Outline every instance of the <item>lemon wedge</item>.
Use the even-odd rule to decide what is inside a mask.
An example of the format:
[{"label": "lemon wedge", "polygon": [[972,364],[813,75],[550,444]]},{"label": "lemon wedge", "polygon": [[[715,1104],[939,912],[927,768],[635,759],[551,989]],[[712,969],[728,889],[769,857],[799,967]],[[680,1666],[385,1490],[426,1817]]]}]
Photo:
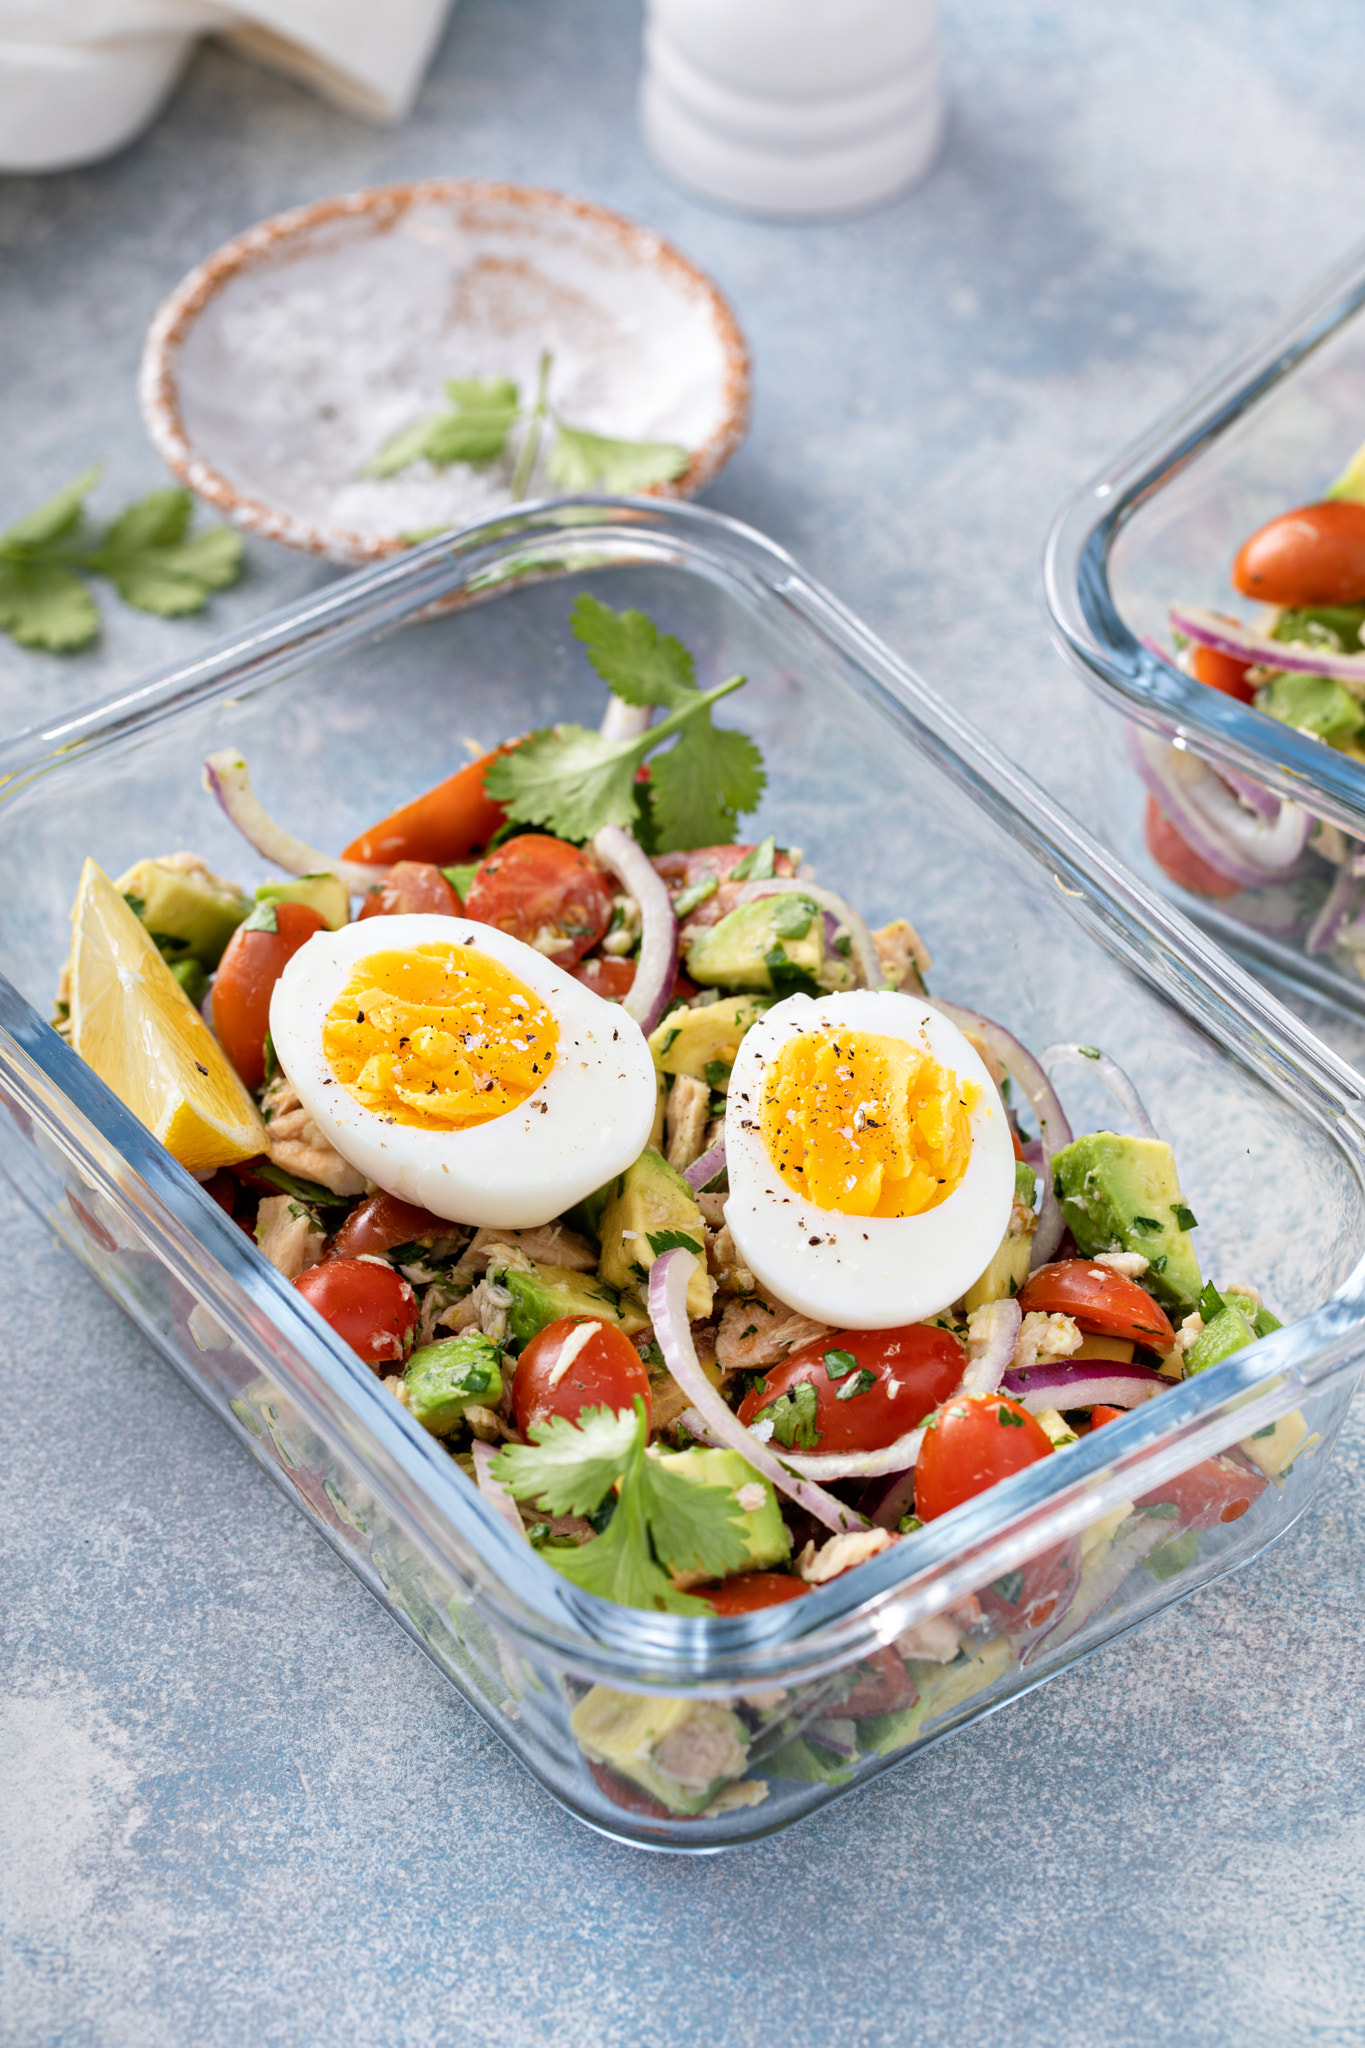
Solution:
[{"label": "lemon wedge", "polygon": [[256,1105],[199,1014],[169,970],[146,929],[97,863],[86,859],[72,915],[73,935],[70,994],[72,1047],[181,1164],[199,1174],[256,1156],[268,1150],[267,1134]]}]

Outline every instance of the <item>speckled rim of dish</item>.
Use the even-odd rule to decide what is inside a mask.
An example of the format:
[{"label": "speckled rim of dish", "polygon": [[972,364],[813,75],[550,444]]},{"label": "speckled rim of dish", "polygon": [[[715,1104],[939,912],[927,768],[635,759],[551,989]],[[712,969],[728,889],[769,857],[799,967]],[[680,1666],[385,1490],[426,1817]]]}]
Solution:
[{"label": "speckled rim of dish", "polygon": [[239,489],[194,448],[181,418],[177,374],[178,353],[202,310],[234,275],[273,255],[285,242],[330,221],[372,214],[378,230],[387,230],[412,206],[424,203],[517,205],[598,225],[641,264],[662,270],[690,296],[708,302],[724,358],[722,422],[704,444],[692,452],[686,471],[670,482],[650,486],[642,495],[687,499],[710,481],[733,455],[748,428],[751,391],[749,350],[731,307],[715,282],[658,233],[612,210],[550,189],[491,181],[437,179],[363,189],[305,205],[268,218],[224,244],[191,270],[156,312],[146,336],[139,374],[140,405],[150,439],[171,470],[196,496],[218,508],[237,527],[300,550],[360,564],[405,552],[403,539],[322,527],[264,503]]}]

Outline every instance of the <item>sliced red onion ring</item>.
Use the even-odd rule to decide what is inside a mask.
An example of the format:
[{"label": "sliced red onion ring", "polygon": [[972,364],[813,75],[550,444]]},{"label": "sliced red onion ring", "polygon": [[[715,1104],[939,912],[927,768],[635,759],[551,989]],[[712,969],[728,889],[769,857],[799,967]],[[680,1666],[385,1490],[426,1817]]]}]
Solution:
[{"label": "sliced red onion ring", "polygon": [[479,1439],[474,1439],[472,1452],[478,1489],[504,1520],[525,1539],[526,1530],[512,1494],[505,1483],[495,1477],[491,1469],[496,1453],[493,1447]]},{"label": "sliced red onion ring", "polygon": [[736,1450],[777,1488],[836,1534],[866,1528],[866,1520],[828,1493],[794,1474],[745,1428],[708,1380],[697,1359],[686,1311],[687,1283],[698,1261],[692,1253],[678,1249],[665,1252],[651,1268],[648,1286],[648,1311],[669,1371],[688,1398],[704,1429],[693,1432]]},{"label": "sliced red onion ring", "polygon": [[1156,1140],[1159,1135],[1132,1081],[1118,1064],[1102,1052],[1086,1049],[1077,1044],[1059,1043],[1045,1048],[1040,1056],[1042,1064],[1051,1072],[1059,1065],[1074,1065],[1093,1071],[1123,1108],[1140,1136]]},{"label": "sliced red onion ring", "polygon": [[970,1315],[968,1323],[969,1360],[958,1390],[959,1394],[991,1394],[996,1392],[1013,1355],[1022,1321],[1022,1312],[1017,1299],[1007,1297],[984,1305]]},{"label": "sliced red onion ring", "polygon": [[739,892],[739,901],[749,901],[774,895],[791,894],[803,896],[834,916],[849,933],[853,959],[864,986],[873,989],[883,987],[885,977],[870,931],[865,921],[843,897],[821,887],[792,878],[775,877],[742,885]]},{"label": "sliced red onion ring", "polygon": [[293,875],[329,873],[337,877],[353,896],[362,894],[385,878],[387,867],[349,862],[321,852],[287,831],[268,816],[252,788],[246,761],[236,749],[228,749],[209,755],[204,762],[203,785],[215,797],[228,817],[262,856]]},{"label": "sliced red onion ring", "polygon": [[802,1477],[818,1481],[831,1481],[848,1478],[869,1479],[913,1470],[923,1441],[924,1429],[920,1427],[903,1435],[890,1445],[874,1451],[838,1453],[802,1453],[782,1452],[782,1462]]},{"label": "sliced red onion ring", "polygon": [[912,1469],[889,1478],[886,1490],[882,1494],[871,1514],[872,1525],[894,1531],[904,1516],[913,1510],[915,1473]]},{"label": "sliced red onion ring", "polygon": [[591,844],[596,855],[632,895],[640,906],[642,929],[635,978],[621,1006],[647,1036],[664,1016],[676,977],[678,953],[678,928],[667,886],[630,832],[611,824],[599,831]]},{"label": "sliced red onion ring", "polygon": [[1045,1070],[1021,1042],[999,1024],[960,1005],[930,997],[930,1002],[961,1029],[973,1029],[983,1038],[1003,1068],[1025,1095],[1039,1124],[1041,1155],[1038,1171],[1043,1194],[1031,1254],[1031,1267],[1035,1269],[1051,1259],[1064,1234],[1065,1222],[1052,1182],[1051,1161],[1054,1154],[1072,1141],[1072,1130]]},{"label": "sliced red onion ring", "polygon": [[726,1147],[723,1135],[718,1141],[689,1166],[683,1170],[683,1177],[694,1191],[704,1190],[724,1169],[726,1162]]},{"label": "sliced red onion ring", "polygon": [[1131,1409],[1172,1383],[1155,1369],[1119,1361],[1083,1360],[1041,1365],[1022,1371],[1005,1372],[1002,1389],[1015,1397],[1032,1414],[1048,1409],[1081,1409],[1103,1404]]},{"label": "sliced red onion ring", "polygon": [[1217,771],[1221,777],[1245,804],[1270,824],[1275,822],[1279,814],[1281,799],[1271,790],[1224,764]]},{"label": "sliced red onion ring", "polygon": [[1354,855],[1340,865],[1324,903],[1310,926],[1304,940],[1306,954],[1315,955],[1330,951],[1359,911],[1365,890],[1365,856]]},{"label": "sliced red onion ring", "polygon": [[1293,803],[1280,802],[1273,822],[1246,807],[1219,774],[1188,749],[1177,748],[1160,735],[1130,723],[1128,730],[1131,759],[1162,809],[1193,849],[1220,873],[1250,889],[1282,876],[1301,856],[1313,821],[1308,813]]},{"label": "sliced red onion ring", "polygon": [[1170,621],[1176,631],[1219,652],[1268,669],[1329,676],[1365,692],[1365,654],[1349,655],[1322,648],[1284,643],[1205,608],[1174,603],[1169,608]]},{"label": "sliced red onion ring", "polygon": [[654,710],[649,706],[634,706],[613,694],[609,698],[607,708],[599,728],[600,737],[607,742],[620,742],[637,738],[649,728]]}]

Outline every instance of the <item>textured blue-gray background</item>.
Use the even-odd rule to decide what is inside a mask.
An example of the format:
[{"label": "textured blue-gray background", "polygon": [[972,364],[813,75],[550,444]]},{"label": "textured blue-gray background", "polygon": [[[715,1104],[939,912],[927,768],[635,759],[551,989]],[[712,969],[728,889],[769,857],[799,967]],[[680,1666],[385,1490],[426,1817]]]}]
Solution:
[{"label": "textured blue-gray background", "polygon": [[[1359,1739],[1365,1428],[1350,1424],[1317,1510],[1278,1550],[994,1719],[786,1837],[714,1862],[658,1860],[600,1842],[558,1813],[85,1278],[4,1195],[0,1415],[0,2039],[8,2044],[512,2044],[1027,2043],[1357,2043],[1365,2026],[1365,1784]],[[152,133],[109,166],[44,180],[0,180],[0,525],[100,458],[105,506],[159,481],[132,388],[143,327],[166,289],[209,247],[267,212],[337,190],[416,174],[484,174],[563,186],[649,219],[720,277],[755,346],[753,435],[708,501],[772,532],[1052,786],[1093,809],[1095,747],[1077,687],[1049,651],[1037,597],[1037,550],[1059,498],[1346,249],[1365,223],[1365,19],[1336,0],[1159,0],[1116,10],[1085,0],[949,0],[946,34],[953,118],[942,164],[920,192],[864,220],[819,228],[763,225],[711,213],[670,188],[641,156],[633,121],[636,0],[462,0],[412,121],[375,132],[210,48]],[[32,723],[173,658],[332,573],[254,542],[249,578],[203,621],[168,624],[109,607],[102,650],[65,663],[0,646],[0,729]]]}]

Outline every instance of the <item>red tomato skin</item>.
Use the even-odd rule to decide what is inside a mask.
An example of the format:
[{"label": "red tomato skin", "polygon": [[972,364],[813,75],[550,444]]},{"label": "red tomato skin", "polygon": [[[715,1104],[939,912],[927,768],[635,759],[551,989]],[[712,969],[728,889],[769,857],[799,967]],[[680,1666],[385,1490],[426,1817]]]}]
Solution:
[{"label": "red tomato skin", "polygon": [[691,1596],[707,1601],[718,1615],[729,1616],[757,1611],[801,1597],[810,1590],[803,1581],[787,1573],[757,1570],[724,1580],[695,1586],[688,1589]]},{"label": "red tomato skin", "polygon": [[551,956],[557,964],[570,970],[605,936],[611,921],[613,884],[576,846],[536,833],[515,838],[486,858],[472,878],[466,898],[466,915],[531,944],[546,930],[562,942]]},{"label": "red tomato skin", "polygon": [[359,1258],[329,1259],[299,1275],[294,1284],[317,1312],[363,1361],[381,1370],[401,1365],[411,1351],[418,1320],[418,1307],[414,1291],[405,1279],[386,1265]]},{"label": "red tomato skin", "polygon": [[1100,1404],[1090,1410],[1090,1424],[1093,1429],[1122,1418],[1129,1411],[1107,1404]]},{"label": "red tomato skin", "polygon": [[617,1327],[602,1323],[576,1355],[563,1375],[551,1384],[565,1342],[575,1330],[594,1319],[573,1315],[550,1323],[529,1342],[517,1362],[512,1391],[513,1414],[524,1435],[532,1423],[560,1415],[574,1421],[584,1408],[604,1406],[617,1411],[630,1408],[636,1396],[643,1398],[647,1419],[651,1408],[649,1376],[637,1350]]},{"label": "red tomato skin", "polygon": [[237,928],[225,951],[212,988],[212,1020],[215,1036],[244,1084],[254,1091],[265,1079],[265,1041],[268,1033],[270,1001],[275,984],[289,961],[315,933],[326,928],[325,921],[314,908],[300,903],[282,902],[275,904],[277,932]]},{"label": "red tomato skin", "polygon": [[[1051,1454],[1054,1447],[1040,1423],[1017,1402],[1005,1395],[965,1395],[953,1399],[930,1419],[915,1469],[915,1511],[922,1521],[934,1520],[1003,1479]],[[998,1418],[1004,1410],[1012,1419],[1003,1425]]]},{"label": "red tomato skin", "polygon": [[1083,1333],[1119,1337],[1164,1353],[1174,1347],[1174,1331],[1162,1307],[1133,1280],[1080,1258],[1046,1264],[1032,1274],[1017,1298],[1023,1312],[1063,1313],[1073,1318]]},{"label": "red tomato skin", "polygon": [[[962,1378],[966,1355],[952,1332],[920,1323],[881,1331],[834,1332],[794,1351],[786,1360],[766,1373],[762,1392],[756,1386],[742,1400],[737,1414],[747,1427],[765,1407],[802,1380],[810,1380],[816,1388],[818,1441],[814,1448],[822,1453],[881,1449],[917,1428],[926,1416],[952,1393]],[[857,1369],[875,1372],[879,1385],[843,1400],[839,1390],[852,1384],[856,1371],[831,1381],[824,1364],[824,1353],[837,1350],[848,1352],[856,1359]],[[898,1392],[887,1394],[887,1385],[895,1383]]]},{"label": "red tomato skin", "polygon": [[1137,1502],[1136,1506],[1174,1505],[1179,1512],[1171,1533],[1203,1530],[1241,1518],[1269,1484],[1263,1475],[1243,1470],[1221,1457],[1205,1461],[1164,1482]]},{"label": "red tomato skin", "polygon": [[1017,1599],[1011,1603],[993,1584],[978,1590],[976,1597],[984,1612],[1015,1640],[1034,1635],[1064,1614],[1074,1598],[1080,1579],[1080,1539],[1072,1537],[1029,1560],[1024,1565]]},{"label": "red tomato skin", "polygon": [[636,968],[633,960],[598,954],[577,963],[570,971],[575,980],[606,1000],[621,1002],[634,984]]},{"label": "red tomato skin", "polygon": [[1237,553],[1232,572],[1233,584],[1242,594],[1276,606],[1298,607],[1339,605],[1365,601],[1365,504],[1349,500],[1333,500],[1296,508],[1273,519],[1251,536]]},{"label": "red tomato skin", "polygon": [[[739,905],[744,884],[728,880],[734,866],[756,849],[751,845],[736,844],[673,852],[656,857],[653,864],[674,893],[714,875],[718,883],[717,890],[687,914],[685,921],[688,930],[708,927]],[[778,877],[794,877],[795,867],[785,849],[775,854],[774,871]]]},{"label": "red tomato skin", "polygon": [[423,913],[454,916],[461,914],[459,898],[447,879],[435,864],[406,860],[394,864],[381,885],[366,894],[358,915],[359,920],[379,916]]},{"label": "red tomato skin", "polygon": [[1204,684],[1243,703],[1252,703],[1256,693],[1254,685],[1247,681],[1250,664],[1202,644],[1195,644],[1192,651],[1191,664],[1194,676]]},{"label": "red tomato skin", "polygon": [[1221,873],[1190,845],[1161,810],[1154,795],[1148,794],[1144,817],[1144,839],[1152,859],[1167,877],[1193,894],[1224,900],[1241,893],[1242,885]]},{"label": "red tomato skin", "polygon": [[505,820],[505,812],[484,792],[484,777],[494,758],[511,749],[504,746],[482,756],[358,836],[345,850],[344,859],[381,866],[407,861],[433,864],[440,867],[466,861],[477,850],[483,848]]},{"label": "red tomato skin", "polygon": [[832,1710],[843,1716],[861,1717],[895,1712],[917,1704],[919,1694],[900,1656],[893,1646],[888,1646],[862,1659],[858,1681],[852,1692]]},{"label": "red tomato skin", "polygon": [[419,1207],[383,1192],[368,1198],[351,1211],[337,1232],[328,1257],[353,1259],[366,1255],[381,1255],[395,1246],[406,1244],[420,1238],[448,1232],[451,1227],[448,1222]]}]

